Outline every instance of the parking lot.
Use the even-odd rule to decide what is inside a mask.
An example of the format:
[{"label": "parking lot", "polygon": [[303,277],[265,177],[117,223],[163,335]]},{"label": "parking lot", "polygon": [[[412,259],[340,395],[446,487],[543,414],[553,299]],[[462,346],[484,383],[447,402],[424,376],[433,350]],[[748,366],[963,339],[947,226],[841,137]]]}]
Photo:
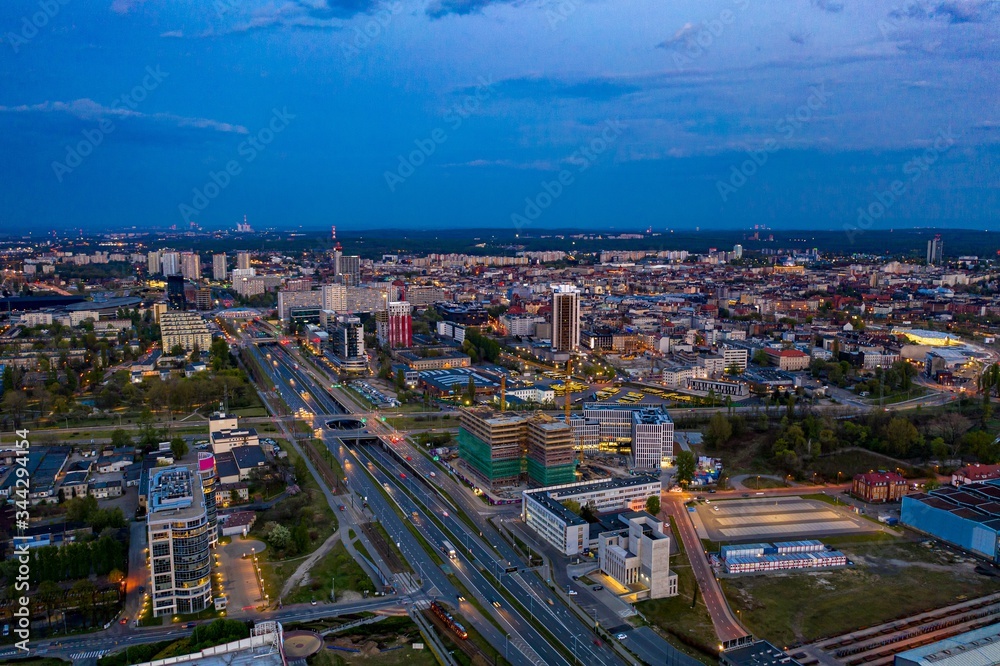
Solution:
[{"label": "parking lot", "polygon": [[725,542],[782,541],[797,538],[820,538],[825,536],[878,531],[879,526],[853,513],[849,507],[832,505],[821,501],[792,496],[780,497],[755,497],[736,500],[710,501],[697,505],[697,513],[709,540]]}]

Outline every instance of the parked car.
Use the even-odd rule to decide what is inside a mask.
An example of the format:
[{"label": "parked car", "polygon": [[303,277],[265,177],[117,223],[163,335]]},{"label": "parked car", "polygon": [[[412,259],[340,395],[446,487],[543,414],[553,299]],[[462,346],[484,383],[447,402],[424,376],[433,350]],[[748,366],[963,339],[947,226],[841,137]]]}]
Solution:
[{"label": "parked car", "polygon": [[596,585],[592,587],[593,592],[594,591],[600,591],[604,589],[605,588],[601,585]]}]

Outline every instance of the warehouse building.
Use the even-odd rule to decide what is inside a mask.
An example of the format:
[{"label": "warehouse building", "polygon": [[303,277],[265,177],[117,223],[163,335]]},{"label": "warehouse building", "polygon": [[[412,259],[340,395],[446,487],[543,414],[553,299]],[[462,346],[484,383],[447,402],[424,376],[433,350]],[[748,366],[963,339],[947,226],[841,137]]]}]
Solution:
[{"label": "warehouse building", "polygon": [[595,482],[580,482],[522,491],[522,520],[543,538],[566,555],[578,555],[592,548],[589,524],[564,506],[564,502],[573,501],[582,507],[589,504],[599,513],[624,510],[637,511],[643,510],[649,496],[659,496],[661,489],[660,479],[652,476],[637,476],[628,478],[607,479]]},{"label": "warehouse building", "polygon": [[1000,480],[992,480],[987,482],[968,484],[960,488],[948,487],[940,488],[927,493],[917,493],[903,497],[900,520],[903,524],[994,562],[998,562],[998,543],[1000,539]]},{"label": "warehouse building", "polygon": [[894,655],[894,666],[983,666],[1000,663],[1000,625],[992,624],[981,628],[944,639]]}]

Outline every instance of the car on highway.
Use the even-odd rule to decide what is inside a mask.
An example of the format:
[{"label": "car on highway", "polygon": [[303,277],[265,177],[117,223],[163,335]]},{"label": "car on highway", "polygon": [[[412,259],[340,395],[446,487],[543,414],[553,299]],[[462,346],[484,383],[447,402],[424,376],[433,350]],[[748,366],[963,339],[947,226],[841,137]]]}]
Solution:
[{"label": "car on highway", "polygon": [[618,633],[615,637],[619,640],[623,640],[627,639],[627,634],[623,633]]},{"label": "car on highway", "polygon": [[494,600],[493,599],[492,604],[495,608],[500,609],[502,608],[502,606],[498,600]]},{"label": "car on highway", "polygon": [[742,496],[743,498],[747,498],[750,497],[749,493],[743,493]]},{"label": "car on highway", "polygon": [[569,589],[568,591],[568,595],[570,596],[574,596],[578,595],[578,592],[577,591],[573,589]]},{"label": "car on highway", "polygon": [[579,580],[579,576],[575,575],[573,575],[572,578],[573,581]]},{"label": "car on highway", "polygon": [[124,615],[120,621],[121,626],[122,625],[126,625],[128,622],[128,617]]},{"label": "car on highway", "polygon": [[196,626],[196,622],[189,622],[184,625],[185,630],[186,629],[191,629],[195,627]]},{"label": "car on highway", "polygon": [[412,457],[408,455],[404,458],[408,461],[412,462]]},{"label": "car on highway", "polygon": [[345,505],[339,505],[339,511],[343,512],[347,510],[346,509]]},{"label": "car on highway", "polygon": [[449,518],[449,513],[447,511],[443,511],[443,517],[447,518],[448,516]]},{"label": "car on highway", "polygon": [[463,595],[459,594],[456,598],[458,602],[464,602],[467,600],[466,599]]},{"label": "car on highway", "polygon": [[401,480],[402,479],[404,480],[407,478],[405,473],[402,473],[402,471],[399,475]]},{"label": "car on highway", "polygon": [[592,587],[593,592],[594,591],[601,591],[605,588],[601,585],[596,585]]}]

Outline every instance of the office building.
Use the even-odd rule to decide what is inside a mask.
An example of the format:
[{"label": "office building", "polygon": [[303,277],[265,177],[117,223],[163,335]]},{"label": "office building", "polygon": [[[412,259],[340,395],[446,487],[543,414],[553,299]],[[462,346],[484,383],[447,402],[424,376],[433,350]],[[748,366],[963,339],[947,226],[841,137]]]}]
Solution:
[{"label": "office building", "polygon": [[501,415],[497,416],[481,412],[466,410],[461,413],[458,437],[459,455],[468,468],[488,486],[492,488],[517,485],[521,477],[526,418],[522,416]]},{"label": "office building", "polygon": [[277,306],[278,316],[282,321],[289,321],[291,316],[291,308],[314,308],[318,310],[322,308],[323,293],[321,290],[305,291],[292,291],[282,290],[278,292]]},{"label": "office building", "polygon": [[592,542],[589,523],[563,505],[571,500],[582,507],[589,505],[599,514],[614,511],[642,511],[649,496],[660,496],[661,484],[658,477],[648,476],[632,476],[632,477],[573,483],[522,491],[522,521],[566,556],[579,555],[596,547],[596,542]]},{"label": "office building", "polygon": [[600,570],[622,585],[631,589],[634,600],[672,597],[678,594],[678,576],[669,569],[671,540],[664,523],[645,511],[623,513],[617,516],[617,521],[625,525],[617,529],[601,533],[598,537],[598,562]]},{"label": "office building", "polygon": [[200,280],[201,276],[200,256],[196,253],[190,252],[185,252],[181,254],[181,273],[185,279],[196,281]]},{"label": "office building", "polygon": [[529,482],[534,485],[547,486],[576,482],[575,446],[573,428],[565,423],[545,416],[539,416],[527,420],[526,437],[526,469]]},{"label": "office building", "polygon": [[205,504],[205,495],[200,475],[184,465],[161,468],[154,468],[149,475],[147,530],[148,537],[152,608],[154,617],[196,613],[206,610],[212,602],[210,543],[212,539]]},{"label": "office building", "polygon": [[202,316],[194,312],[176,311],[167,311],[161,315],[160,322],[162,348],[165,354],[178,345],[188,352],[192,352],[196,346],[201,352],[207,352],[211,346],[211,336],[206,323]]},{"label": "office building", "polygon": [[167,297],[170,308],[178,310],[183,310],[186,306],[185,283],[184,277],[178,274],[171,274],[167,276]]},{"label": "office building", "polygon": [[251,269],[250,253],[243,251],[237,253],[237,264],[236,268],[242,270],[247,270]]},{"label": "office building", "polygon": [[149,276],[157,275],[161,273],[161,255],[160,251],[149,251],[147,254],[147,271]]},{"label": "office building", "polygon": [[553,287],[552,312],[552,349],[556,351],[571,352],[575,351],[579,348],[580,340],[580,293],[575,287],[567,285],[557,285]]},{"label": "office building", "polygon": [[385,310],[376,313],[376,330],[379,343],[383,346],[392,349],[412,347],[412,307],[410,303],[405,301],[392,301],[387,303]]},{"label": "office building", "polygon": [[347,315],[338,315],[334,317],[324,314],[327,319],[326,329],[329,334],[330,347],[335,361],[343,371],[361,373],[367,371],[367,358],[365,346],[363,325],[360,318]]},{"label": "office building", "polygon": [[196,306],[198,310],[208,310],[212,309],[213,305],[212,293],[211,288],[207,286],[203,286],[198,288],[196,292]]},{"label": "office building", "polygon": [[741,244],[735,244],[732,251],[733,258],[737,260],[742,258],[744,249]]},{"label": "office building", "polygon": [[935,237],[927,242],[926,263],[929,265],[941,265],[943,262],[943,241],[939,233]]},{"label": "office building", "polygon": [[323,310],[338,312],[348,312],[347,299],[347,286],[340,284],[327,284],[321,286],[322,298],[321,306]]},{"label": "office building", "polygon": [[724,369],[728,371],[729,369],[734,368],[742,372],[747,369],[749,357],[749,352],[746,348],[724,345],[721,351],[721,354],[724,360]]},{"label": "office building", "polygon": [[213,254],[213,279],[217,281],[225,281],[227,277],[227,257],[226,253]]},{"label": "office building", "polygon": [[630,467],[634,471],[658,471],[673,459],[674,424],[666,409],[661,407],[648,407],[632,412]]},{"label": "office building", "polygon": [[161,272],[164,276],[181,275],[180,254],[174,251],[160,251],[160,264]]},{"label": "office building", "polygon": [[413,306],[416,309],[423,309],[437,302],[444,301],[446,297],[444,289],[439,287],[418,285],[416,286],[410,286],[407,291],[406,298]]}]

